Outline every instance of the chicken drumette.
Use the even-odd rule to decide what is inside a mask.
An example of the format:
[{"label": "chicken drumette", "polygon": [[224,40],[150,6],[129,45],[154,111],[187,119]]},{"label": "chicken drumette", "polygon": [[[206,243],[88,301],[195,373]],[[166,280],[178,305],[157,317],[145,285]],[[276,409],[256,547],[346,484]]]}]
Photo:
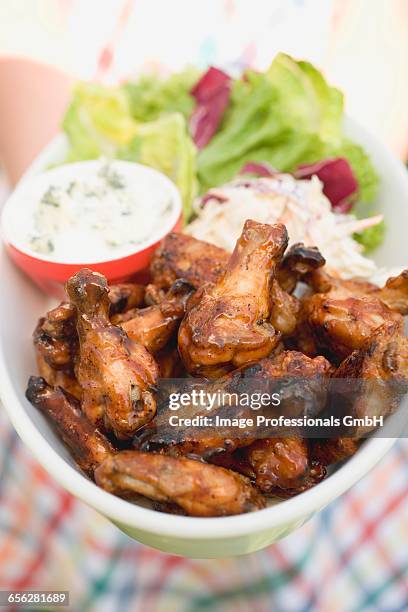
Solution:
[{"label": "chicken drumette", "polygon": [[179,350],[187,370],[192,374],[214,377],[248,362],[269,355],[279,342],[280,336],[269,322],[271,310],[271,287],[274,273],[286,247],[288,238],[285,227],[279,224],[271,226],[260,224],[248,219],[225,271],[217,283],[206,285],[190,299],[186,313],[179,330]]},{"label": "chicken drumette", "polygon": [[140,309],[132,309],[123,314],[119,314],[112,317],[112,323],[120,326],[127,334],[132,339],[138,342],[144,346],[153,354],[163,349],[177,331],[180,321],[184,315],[187,301],[194,289],[187,281],[180,279],[175,281],[171,288],[162,298],[159,303]]},{"label": "chicken drumette", "polygon": [[261,494],[255,489],[245,477],[226,469],[184,457],[173,457],[137,451],[124,451],[105,460],[95,471],[96,482],[106,490],[120,496],[129,497],[132,493],[142,495],[156,501],[175,504],[188,514],[194,516],[217,516],[238,514],[255,510],[265,507],[265,501]]},{"label": "chicken drumette", "polygon": [[408,311],[408,284],[406,271],[399,276],[388,280],[384,288],[380,288],[370,283],[356,279],[346,280],[334,279],[321,270],[319,270],[307,276],[307,281],[316,293],[303,297],[300,314],[300,321],[297,331],[297,346],[308,355],[324,354],[337,363],[349,355],[353,350],[361,348],[377,329],[387,323],[394,323],[401,328],[403,324],[402,315]]},{"label": "chicken drumette", "polygon": [[50,420],[71,452],[75,460],[81,469],[91,476],[95,468],[115,450],[107,439],[82,412],[79,402],[73,397],[58,387],[52,388],[43,378],[31,376],[29,380],[26,392],[26,398]]},{"label": "chicken drumette", "polygon": [[168,290],[177,279],[183,278],[196,288],[201,287],[204,282],[216,282],[224,272],[228,262],[230,254],[215,245],[199,240],[185,234],[177,233],[170,233],[165,237],[160,246],[153,255],[150,267],[153,285]]},{"label": "chicken drumette", "polygon": [[82,389],[82,407],[89,419],[98,426],[113,431],[118,438],[131,437],[137,429],[152,419],[156,411],[155,391],[158,375],[158,366],[149,352],[140,344],[130,339],[123,330],[111,324],[109,317],[110,304],[106,279],[102,275],[83,268],[67,282],[66,290],[77,311],[77,327],[80,345],[79,358],[76,370],[78,380]]}]

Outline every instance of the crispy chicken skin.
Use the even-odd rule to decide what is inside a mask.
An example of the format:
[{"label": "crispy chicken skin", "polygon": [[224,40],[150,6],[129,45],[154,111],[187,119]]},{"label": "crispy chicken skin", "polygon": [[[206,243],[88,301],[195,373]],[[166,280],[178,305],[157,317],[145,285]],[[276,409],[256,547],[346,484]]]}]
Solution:
[{"label": "crispy chicken skin", "polygon": [[152,257],[150,268],[152,282],[159,288],[169,289],[177,278],[184,278],[197,289],[205,282],[216,282],[224,272],[229,259],[229,253],[214,245],[194,238],[185,234],[177,233],[170,233],[165,238]]},{"label": "crispy chicken skin", "polygon": [[[403,394],[407,392],[408,378],[408,339],[403,336],[399,323],[387,323],[378,329],[365,343],[360,349],[355,351],[341,363],[334,375],[335,379],[355,380],[355,385],[353,389],[352,406],[348,408],[356,418],[381,416],[385,417],[393,413],[398,407]],[[370,432],[374,427],[359,426],[353,432],[354,436],[361,437]]]},{"label": "crispy chicken skin", "polygon": [[[389,304],[396,302],[401,309],[403,300],[399,289],[380,289],[373,284],[355,279],[343,280],[333,279],[320,270],[308,276],[311,286],[318,292],[302,298],[297,344],[302,351],[308,354],[322,353],[338,363],[354,350],[361,348],[377,329],[386,323],[395,323],[402,326],[403,322],[402,316],[395,310],[390,309],[380,296],[385,292]],[[397,280],[391,279],[397,284]]]},{"label": "crispy chicken skin", "polygon": [[98,426],[113,431],[118,438],[131,437],[136,430],[154,417],[156,406],[154,391],[158,375],[158,366],[149,352],[140,344],[128,338],[124,331],[110,323],[108,289],[106,280],[102,275],[83,268],[67,282],[66,289],[70,299],[77,309],[77,327],[80,344],[79,362],[77,368],[77,377],[82,389],[82,408],[90,420]]},{"label": "crispy chicken skin", "polygon": [[403,315],[408,315],[408,268],[395,277],[390,277],[382,288],[374,284],[358,278],[350,279],[340,279],[332,277],[323,269],[317,269],[305,275],[306,280],[313,290],[320,293],[329,293],[333,296],[340,297],[354,296],[355,297],[375,297],[379,299],[391,309]]},{"label": "crispy chicken skin", "polygon": [[103,461],[114,452],[114,448],[102,433],[101,434],[82,412],[78,401],[60,388],[53,389],[43,378],[31,376],[29,380],[26,395],[27,399],[48,418],[61,436],[80,468],[92,476],[94,469]]},{"label": "crispy chicken skin", "polygon": [[276,271],[277,278],[273,280],[271,295],[271,308],[270,321],[274,328],[281,333],[283,337],[290,337],[295,331],[298,325],[298,321],[300,314],[301,304],[298,298],[292,295],[296,287],[299,280],[303,280],[310,273],[322,267],[325,263],[325,259],[316,247],[307,247],[302,243],[296,243],[288,250]]},{"label": "crispy chicken skin", "polygon": [[132,493],[139,494],[156,501],[173,503],[180,507],[189,515],[205,517],[232,515],[264,508],[265,502],[263,498],[245,477],[223,468],[183,457],[173,457],[137,451],[124,451],[114,456],[108,457],[95,471],[96,482],[108,492],[127,497]]},{"label": "crispy chicken skin", "polygon": [[280,340],[280,336],[268,321],[271,310],[271,288],[274,272],[286,248],[288,239],[285,227],[280,224],[264,225],[248,219],[224,273],[217,283],[206,285],[189,300],[186,314],[180,326],[178,339],[180,353],[187,370],[192,374],[214,377],[246,363],[269,355]]},{"label": "crispy chicken skin", "polygon": [[154,354],[164,348],[168,343],[177,330],[180,322],[185,312],[187,301],[194,289],[190,284],[182,279],[176,281],[167,293],[159,303],[140,309],[132,309],[123,314],[116,315],[112,319],[112,323],[119,325],[127,334],[130,338],[140,343],[150,352]]}]

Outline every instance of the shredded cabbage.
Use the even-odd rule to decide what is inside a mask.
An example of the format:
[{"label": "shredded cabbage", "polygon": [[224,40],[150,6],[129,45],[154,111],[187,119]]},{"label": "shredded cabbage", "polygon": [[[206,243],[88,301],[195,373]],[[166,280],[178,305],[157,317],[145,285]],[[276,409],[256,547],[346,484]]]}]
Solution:
[{"label": "shredded cabbage", "polygon": [[329,201],[322,191],[322,183],[315,177],[310,180],[297,180],[290,174],[279,174],[271,178],[239,178],[221,187],[210,190],[205,197],[196,201],[194,207],[196,218],[187,226],[186,231],[193,236],[232,251],[246,219],[250,218],[263,223],[285,223],[289,234],[290,243],[303,242],[307,245],[318,247],[326,259],[329,271],[345,278],[358,276],[363,277],[371,277],[377,270],[375,263],[363,255],[363,248],[352,236],[382,222],[382,214],[366,219],[356,219],[352,214],[339,214],[333,212]]}]

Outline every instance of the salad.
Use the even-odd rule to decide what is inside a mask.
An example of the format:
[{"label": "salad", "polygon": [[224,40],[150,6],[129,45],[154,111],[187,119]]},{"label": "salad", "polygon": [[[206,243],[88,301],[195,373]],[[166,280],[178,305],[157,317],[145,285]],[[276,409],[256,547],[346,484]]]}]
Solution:
[{"label": "salad", "polygon": [[[329,204],[328,212],[333,213],[348,229],[349,243],[343,246],[361,254],[378,246],[383,239],[384,225],[381,216],[376,215],[374,200],[379,180],[372,164],[362,147],[346,137],[343,132],[344,102],[342,92],[328,84],[320,72],[310,63],[296,60],[285,54],[278,54],[266,72],[247,70],[237,79],[212,66],[204,74],[191,67],[166,79],[152,73],[114,88],[92,83],[78,83],[63,123],[69,146],[66,162],[98,158],[104,156],[139,162],[158,169],[172,179],[179,189],[182,197],[186,223],[201,213],[196,198],[219,186],[228,184],[243,172],[265,177],[277,172],[291,174],[302,184],[317,176]],[[370,215],[371,220],[357,221]],[[236,236],[231,236],[231,243],[235,242]]]}]

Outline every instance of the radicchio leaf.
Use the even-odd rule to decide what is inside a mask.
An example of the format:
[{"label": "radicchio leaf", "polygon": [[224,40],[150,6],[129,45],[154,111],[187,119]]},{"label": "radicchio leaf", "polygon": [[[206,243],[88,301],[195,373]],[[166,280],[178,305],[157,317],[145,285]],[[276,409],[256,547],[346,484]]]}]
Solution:
[{"label": "radicchio leaf", "polygon": [[200,149],[206,146],[216,132],[230,99],[231,87],[232,81],[231,77],[218,68],[210,67],[191,90],[191,95],[196,99],[196,106],[190,118],[189,126],[195,144]]},{"label": "radicchio leaf", "polygon": [[350,211],[355,201],[358,190],[358,183],[349,162],[343,158],[321,160],[315,163],[299,165],[293,173],[296,179],[311,179],[313,175],[317,176],[323,184],[323,192],[330,201],[334,210],[340,213],[346,213]]}]

